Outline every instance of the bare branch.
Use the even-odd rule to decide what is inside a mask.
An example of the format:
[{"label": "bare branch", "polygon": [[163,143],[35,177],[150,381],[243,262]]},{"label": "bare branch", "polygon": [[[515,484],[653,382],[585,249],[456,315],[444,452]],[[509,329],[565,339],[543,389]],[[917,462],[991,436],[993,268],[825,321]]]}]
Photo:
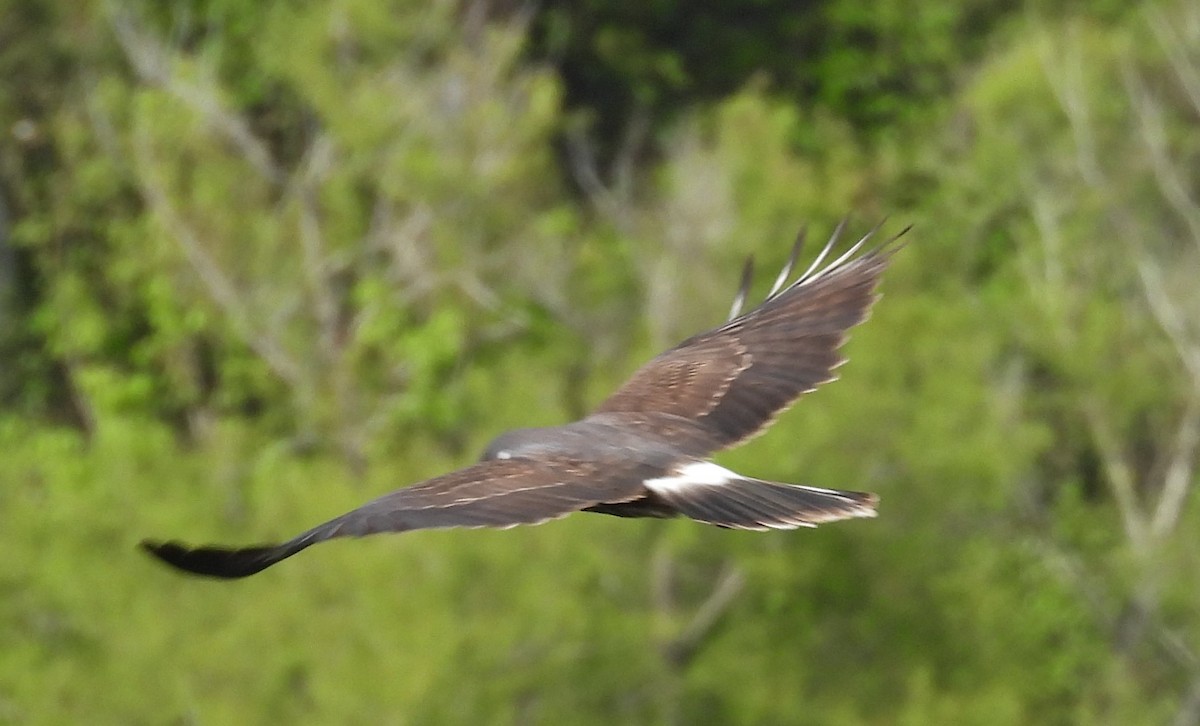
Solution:
[{"label": "bare branch", "polygon": [[451,278],[459,289],[479,307],[491,311],[499,310],[502,305],[501,298],[480,276],[476,270],[466,269]]},{"label": "bare branch", "polygon": [[385,246],[390,258],[390,271],[394,282],[401,286],[410,285],[419,281],[435,277],[436,265],[432,257],[432,244],[421,244],[433,228],[434,212],[424,204],[416,205],[398,224],[393,220],[391,207],[382,201],[376,205],[369,237],[378,240],[381,245]]},{"label": "bare branch", "polygon": [[593,144],[582,124],[574,124],[569,127],[565,136],[567,155],[572,176],[593,206],[600,213],[622,233],[629,234],[632,230],[633,199],[637,161],[650,127],[650,115],[644,108],[637,108],[632,113],[626,125],[622,140],[610,167],[611,184],[606,184],[602,178]]},{"label": "bare branch", "polygon": [[594,148],[584,129],[579,125],[572,125],[567,131],[565,138],[569,167],[576,182],[596,210],[622,229],[620,207],[614,194],[605,184],[600,176]]},{"label": "bare branch", "polygon": [[[1063,314],[1060,294],[1065,288],[1065,274],[1062,262],[1061,237],[1057,220],[1050,206],[1050,196],[1035,191],[1029,197],[1033,221],[1039,232],[1038,239],[1042,248],[1040,275],[1034,272],[1031,266],[1026,269],[1027,276],[1037,281],[1032,286],[1034,293],[1041,293],[1043,311],[1061,318]],[[1055,322],[1056,331],[1060,335],[1068,330],[1062,319]]]},{"label": "bare branch", "polygon": [[625,202],[622,206],[626,207],[633,194],[635,185],[634,174],[637,167],[637,161],[650,127],[650,114],[644,107],[638,106],[631,114],[626,126],[621,145],[613,162],[612,174],[616,196]]},{"label": "bare branch", "polygon": [[1193,239],[1200,243],[1200,205],[1191,195],[1178,167],[1173,161],[1167,142],[1167,135],[1161,109],[1140,79],[1126,64],[1122,68],[1122,75],[1131,104],[1139,122],[1140,136],[1150,153],[1151,167],[1163,197],[1188,227]]},{"label": "bare branch", "polygon": [[224,313],[235,331],[245,344],[264,360],[273,371],[294,386],[303,380],[302,369],[284,350],[272,334],[258,328],[253,324],[247,307],[232,283],[206,249],[195,230],[184,221],[174,208],[165,190],[167,186],[155,171],[155,165],[145,129],[140,127],[133,132],[133,146],[139,186],[150,207],[179,245],[189,263],[215,303]]},{"label": "bare branch", "polygon": [[295,176],[293,196],[298,206],[300,238],[304,271],[313,304],[314,312],[320,331],[320,348],[327,362],[336,357],[339,345],[337,303],[331,290],[324,241],[318,214],[317,187],[332,163],[333,145],[327,135],[321,133],[310,143],[299,171]]},{"label": "bare branch", "polygon": [[1172,721],[1172,726],[1197,726],[1200,722],[1200,673],[1197,673],[1175,717]]},{"label": "bare branch", "polygon": [[1145,298],[1152,314],[1158,324],[1171,341],[1182,363],[1191,375],[1194,387],[1200,388],[1200,341],[1190,341],[1185,317],[1166,292],[1161,272],[1157,266],[1145,259],[1140,259],[1137,265]]},{"label": "bare branch", "polygon": [[[1104,183],[1104,176],[1100,169],[1089,109],[1086,99],[1087,88],[1084,81],[1082,53],[1078,50],[1077,34],[1072,28],[1065,43],[1042,42],[1037,45],[1046,78],[1068,121],[1076,144],[1076,160],[1080,175],[1089,186],[1098,187]],[[1064,48],[1065,57],[1055,58],[1051,56],[1052,49]]]},{"label": "bare branch", "polygon": [[[1194,46],[1194,42],[1180,36],[1160,8],[1148,5],[1146,10],[1149,24],[1159,43],[1160,47],[1164,50],[1175,73],[1196,114],[1200,116],[1200,69],[1188,59],[1184,49]],[[1193,23],[1200,22],[1200,18],[1193,18]],[[1192,8],[1195,13],[1194,4]]]},{"label": "bare branch", "polygon": [[1178,522],[1188,494],[1197,476],[1197,449],[1200,444],[1200,386],[1190,397],[1177,431],[1169,465],[1164,475],[1162,488],[1151,526],[1151,534],[1160,541],[1173,532]]},{"label": "bare branch", "polygon": [[1112,429],[1111,424],[1101,411],[1100,405],[1094,399],[1084,403],[1084,417],[1098,453],[1121,516],[1124,530],[1131,547],[1136,554],[1143,557],[1148,551],[1148,524],[1137,500],[1135,475],[1123,451],[1118,437]]},{"label": "bare branch", "polygon": [[661,542],[653,553],[650,566],[651,593],[656,613],[663,616],[668,616],[673,613],[676,607],[673,585],[674,573],[674,560],[668,547]]},{"label": "bare branch", "polygon": [[274,183],[280,183],[284,176],[273,160],[267,146],[255,136],[243,118],[223,106],[216,84],[201,85],[185,80],[172,70],[172,62],[167,51],[158,40],[138,27],[130,12],[122,10],[112,13],[111,23],[118,42],[135,72],[144,82],[166,91],[197,113],[215,130],[228,139],[250,165],[265,178]]},{"label": "bare branch", "polygon": [[680,667],[684,667],[693,659],[705,640],[731,606],[744,587],[745,579],[740,570],[731,566],[724,571],[710,594],[681,633],[666,646],[665,653],[669,661]]}]

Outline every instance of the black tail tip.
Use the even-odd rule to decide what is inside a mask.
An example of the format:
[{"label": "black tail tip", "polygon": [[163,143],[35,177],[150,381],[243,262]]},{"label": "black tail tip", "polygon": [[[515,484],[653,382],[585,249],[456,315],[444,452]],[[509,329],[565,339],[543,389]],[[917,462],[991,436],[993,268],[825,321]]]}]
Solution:
[{"label": "black tail tip", "polygon": [[153,540],[142,540],[140,548],[161,561],[177,569],[191,574],[224,579],[242,578],[259,572],[277,561],[276,548],[270,547],[231,549],[216,547],[192,547],[177,541],[160,542]]}]

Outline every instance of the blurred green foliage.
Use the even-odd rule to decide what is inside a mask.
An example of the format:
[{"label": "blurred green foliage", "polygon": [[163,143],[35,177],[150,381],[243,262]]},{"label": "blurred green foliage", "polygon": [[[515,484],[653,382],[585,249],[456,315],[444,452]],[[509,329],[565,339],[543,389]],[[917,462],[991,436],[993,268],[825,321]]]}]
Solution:
[{"label": "blurred green foliage", "polygon": [[[0,0],[0,131],[0,543],[0,723],[1200,723],[1200,556],[1196,544],[1200,424],[1200,14],[1191,3],[1073,4],[741,3],[703,12],[680,3],[548,3],[526,16],[502,3],[412,2],[111,4]],[[871,321],[854,332],[843,382],[824,388],[722,463],[767,478],[880,492],[880,519],[799,532],[735,533],[691,524],[584,516],[514,531],[426,532],[325,545],[251,580],[223,585],[175,576],[134,550],[144,535],[233,542],[283,538],[380,493],[465,464],[500,430],[577,418],[658,350],[723,318],[747,253],[769,270],[754,287],[761,295],[802,222],[819,239],[849,210],[855,231],[889,213],[888,231],[915,222]]]},{"label": "blurred green foliage", "polygon": [[[867,4],[827,0],[799,3],[782,0],[741,0],[713,3],[660,0],[652,3],[620,1],[548,2],[533,16],[530,57],[551,63],[566,81],[568,109],[592,116],[599,136],[615,145],[634,111],[642,110],[665,122],[675,121],[680,111],[699,101],[717,101],[756,77],[769,83],[772,91],[803,107],[822,106],[870,136],[927,112],[925,108],[950,92],[964,62],[976,60],[994,33],[1015,20],[1013,4],[999,0],[974,0],[956,3],[879,2]],[[798,129],[801,136],[819,143],[820,136]]]}]

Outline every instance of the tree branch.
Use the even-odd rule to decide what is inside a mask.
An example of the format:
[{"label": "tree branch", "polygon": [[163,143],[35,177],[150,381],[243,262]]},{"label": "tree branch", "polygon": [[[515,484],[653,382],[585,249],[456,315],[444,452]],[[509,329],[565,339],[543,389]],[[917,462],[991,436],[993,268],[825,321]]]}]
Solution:
[{"label": "tree branch", "polygon": [[1163,197],[1180,218],[1185,222],[1194,240],[1200,241],[1200,205],[1192,198],[1187,186],[1171,156],[1161,109],[1135,73],[1126,65],[1121,68],[1127,94],[1139,123],[1140,136],[1150,154],[1151,168]]},{"label": "tree branch", "polygon": [[250,165],[265,178],[276,184],[283,182],[283,174],[273,160],[267,146],[255,136],[243,118],[225,108],[220,99],[220,94],[214,84],[202,85],[186,81],[171,69],[172,64],[168,53],[161,43],[140,29],[129,11],[121,10],[112,14],[111,23],[116,38],[134,71],[143,82],[163,90],[183,103],[197,113],[215,130],[228,139]]},{"label": "tree branch", "polygon": [[1145,299],[1152,314],[1159,326],[1171,341],[1183,365],[1192,377],[1193,387],[1200,388],[1200,341],[1194,342],[1189,339],[1186,321],[1187,317],[1183,315],[1167,293],[1159,268],[1146,260],[1140,260],[1137,265]]},{"label": "tree branch", "polygon": [[744,587],[745,579],[740,570],[730,566],[725,569],[709,595],[680,634],[668,643],[664,650],[667,660],[681,669],[689,664]]},{"label": "tree branch", "polygon": [[138,127],[133,134],[133,146],[139,187],[150,208],[161,221],[183,251],[186,258],[212,299],[223,312],[242,341],[262,359],[279,376],[294,386],[299,385],[303,380],[302,368],[285,351],[272,334],[257,328],[252,322],[248,309],[233,284],[209,254],[193,228],[188,225],[176,211],[165,191],[166,185],[154,170],[155,165],[145,129]]},{"label": "tree branch", "polygon": [[1178,522],[1189,492],[1197,476],[1197,448],[1200,443],[1200,388],[1190,397],[1177,431],[1170,461],[1163,478],[1163,484],[1151,524],[1151,534],[1160,541],[1173,532]]}]

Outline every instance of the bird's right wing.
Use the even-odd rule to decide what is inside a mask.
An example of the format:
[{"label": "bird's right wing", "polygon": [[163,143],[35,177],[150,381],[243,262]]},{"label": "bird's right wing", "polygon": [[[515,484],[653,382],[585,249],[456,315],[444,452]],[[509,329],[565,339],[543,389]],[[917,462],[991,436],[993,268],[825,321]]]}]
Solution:
[{"label": "bird's right wing", "polygon": [[[739,316],[750,273],[745,272],[732,320],[711,331],[696,335],[647,363],[596,409],[596,414],[639,414],[654,424],[656,415],[682,418],[703,427],[712,443],[709,449],[731,447],[759,433],[800,396],[835,378],[834,369],[845,361],[839,352],[849,329],[864,320],[877,296],[875,291],[881,275],[897,247],[898,236],[860,254],[871,233],[827,265],[822,263],[837,243],[841,225],[808,270],[784,287],[791,268],[790,262],[763,304]],[[793,262],[799,251],[800,240],[793,250]]]},{"label": "bird's right wing", "polygon": [[545,522],[597,504],[626,501],[642,495],[644,474],[634,464],[601,466],[584,462],[513,459],[486,461],[383,496],[283,543],[237,548],[214,546],[193,547],[177,542],[142,542],[143,548],[170,565],[192,573],[221,578],[238,578],[252,575],[319,542],[339,537],[359,537],[377,533],[452,527],[507,527]]}]

